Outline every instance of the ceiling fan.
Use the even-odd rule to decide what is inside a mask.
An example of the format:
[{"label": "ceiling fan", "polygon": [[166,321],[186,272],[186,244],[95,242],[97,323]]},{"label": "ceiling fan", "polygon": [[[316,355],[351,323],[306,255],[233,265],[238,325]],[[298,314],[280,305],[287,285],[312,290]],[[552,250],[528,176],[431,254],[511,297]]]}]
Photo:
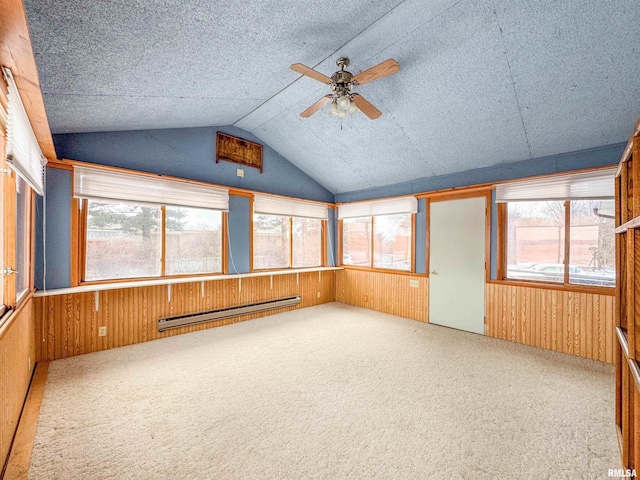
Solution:
[{"label": "ceiling fan", "polygon": [[329,77],[311,68],[299,63],[291,65],[291,69],[301,74],[330,85],[332,93],[323,97],[301,113],[300,116],[306,118],[312,115],[330,102],[329,115],[340,118],[344,118],[349,114],[354,114],[361,111],[372,120],[381,116],[381,112],[361,95],[352,92],[353,86],[363,85],[377,79],[385,77],[399,71],[399,65],[394,59],[389,59],[377,65],[355,75],[345,70],[349,63],[349,58],[341,57],[335,62],[340,69]]}]

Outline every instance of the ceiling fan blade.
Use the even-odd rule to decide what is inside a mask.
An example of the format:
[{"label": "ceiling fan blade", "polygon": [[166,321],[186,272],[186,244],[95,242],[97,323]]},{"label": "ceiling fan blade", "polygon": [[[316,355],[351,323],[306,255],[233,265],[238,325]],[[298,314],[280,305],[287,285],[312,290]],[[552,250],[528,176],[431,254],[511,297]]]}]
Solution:
[{"label": "ceiling fan blade", "polygon": [[330,78],[325,75],[318,72],[311,68],[299,63],[291,65],[291,69],[296,72],[309,77],[326,84],[330,84],[332,82],[331,78]]},{"label": "ceiling fan blade", "polygon": [[300,114],[301,117],[305,118],[309,117],[315,113],[332,100],[332,95],[330,94],[321,98],[316,102],[301,113]]},{"label": "ceiling fan blade", "polygon": [[398,62],[393,59],[389,59],[358,74],[353,77],[353,82],[358,85],[362,85],[377,79],[382,78],[397,72],[400,70]]},{"label": "ceiling fan blade", "polygon": [[359,110],[363,112],[366,116],[373,120],[381,116],[383,114],[379,110],[363,97],[358,94],[354,94],[353,99],[355,103]]}]

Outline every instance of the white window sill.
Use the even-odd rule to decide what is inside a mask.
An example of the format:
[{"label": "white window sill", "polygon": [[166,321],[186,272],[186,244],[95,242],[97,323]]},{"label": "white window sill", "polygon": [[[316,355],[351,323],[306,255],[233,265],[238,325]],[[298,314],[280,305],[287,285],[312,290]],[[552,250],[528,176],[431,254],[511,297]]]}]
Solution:
[{"label": "white window sill", "polygon": [[185,277],[175,278],[164,278],[149,280],[136,281],[136,280],[111,283],[84,285],[74,287],[39,291],[35,292],[34,297],[42,297],[76,293],[141,287],[161,285],[167,285],[185,283],[195,283],[199,282],[236,279],[282,275],[287,275],[303,273],[342,270],[342,267],[318,267],[314,268],[310,268],[288,269],[238,274],[219,274],[208,276]]}]

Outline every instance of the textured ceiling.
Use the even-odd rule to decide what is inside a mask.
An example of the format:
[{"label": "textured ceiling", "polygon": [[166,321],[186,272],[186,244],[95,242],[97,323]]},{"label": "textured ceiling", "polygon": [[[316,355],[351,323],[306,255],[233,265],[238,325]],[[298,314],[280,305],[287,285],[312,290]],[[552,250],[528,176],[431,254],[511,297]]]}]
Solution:
[{"label": "textured ceiling", "polygon": [[[266,0],[229,1],[129,0],[25,0],[25,4],[49,122],[54,133],[185,127],[232,124],[251,132],[334,193],[374,187],[589,148],[625,141],[640,110],[640,1],[618,0],[611,2],[540,0],[327,0],[317,2]],[[290,71],[289,64],[300,62],[330,75],[339,56],[348,56],[352,62],[349,68],[354,74],[390,57],[400,62],[401,72],[357,89],[384,113],[374,122],[360,114],[341,122],[322,111],[305,120],[297,114],[327,92],[329,87]]]}]

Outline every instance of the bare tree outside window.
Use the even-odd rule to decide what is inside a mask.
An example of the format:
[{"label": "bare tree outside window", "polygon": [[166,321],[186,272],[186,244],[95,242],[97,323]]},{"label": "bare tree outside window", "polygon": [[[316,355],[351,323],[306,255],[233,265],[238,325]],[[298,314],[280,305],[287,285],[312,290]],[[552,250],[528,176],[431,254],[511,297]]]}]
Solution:
[{"label": "bare tree outside window", "polygon": [[161,217],[161,207],[149,207],[123,202],[111,203],[89,200],[87,216],[85,281],[112,279],[161,276],[161,261],[162,241],[160,229]]}]

